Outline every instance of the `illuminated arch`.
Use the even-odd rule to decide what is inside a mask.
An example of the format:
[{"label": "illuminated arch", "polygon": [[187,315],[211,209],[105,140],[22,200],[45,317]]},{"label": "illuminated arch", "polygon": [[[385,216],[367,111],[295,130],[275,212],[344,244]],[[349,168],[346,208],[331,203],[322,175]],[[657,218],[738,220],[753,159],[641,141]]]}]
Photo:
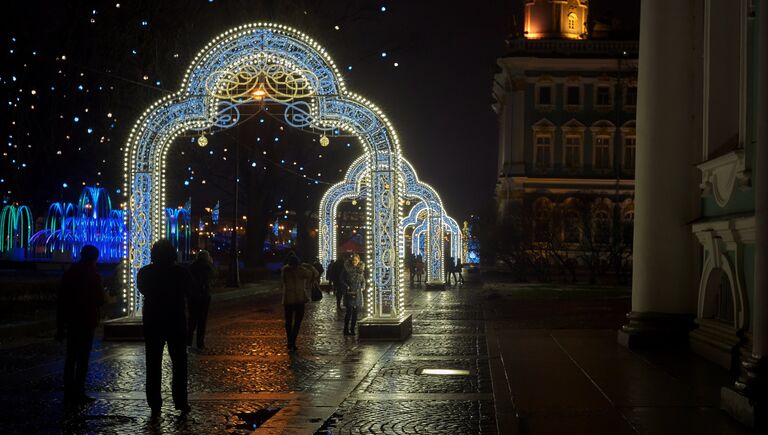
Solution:
[{"label": "illuminated arch", "polygon": [[15,249],[22,249],[26,251],[30,245],[31,232],[33,228],[33,220],[31,211],[28,206],[11,204],[4,206],[0,212],[0,253],[9,252]]},{"label": "illuminated arch", "polygon": [[[443,239],[444,225],[441,224],[445,215],[440,197],[432,187],[419,180],[412,165],[405,159],[401,157],[400,169],[396,174],[400,184],[398,201],[401,205],[405,200],[414,199],[422,201],[418,204],[425,204],[430,235],[427,239],[430,243],[427,246],[427,282],[436,283],[442,283],[444,279]],[[358,199],[367,198],[370,179],[370,170],[367,159],[359,158],[351,164],[343,181],[332,186],[322,198],[319,211],[320,239],[319,259],[326,268],[330,260],[337,257],[336,246],[336,211],[342,200],[354,198]],[[398,248],[399,258],[403,258],[404,244],[404,231],[401,224],[397,226],[399,243]]]},{"label": "illuminated arch", "polygon": [[[326,51],[305,34],[286,26],[269,23],[258,23],[238,27],[224,33],[205,46],[194,59],[183,80],[179,91],[154,103],[139,118],[129,136],[124,160],[126,225],[130,228],[130,236],[126,241],[128,267],[124,279],[126,309],[133,312],[142,306],[135,284],[138,269],[150,263],[150,245],[164,235],[166,198],[165,173],[167,151],[175,139],[184,132],[233,127],[239,120],[238,105],[254,101],[259,92],[272,102],[286,104],[286,115],[293,125],[310,127],[323,130],[339,129],[356,135],[365,149],[364,157],[370,168],[371,201],[367,201],[367,238],[369,282],[367,294],[367,311],[370,316],[393,319],[401,314],[403,301],[400,289],[402,264],[398,258],[399,234],[397,227],[400,217],[396,172],[400,159],[400,146],[394,129],[381,110],[365,99],[347,90],[334,63]],[[243,77],[253,81],[245,83],[254,94],[239,93],[239,87],[229,85]]]},{"label": "illuminated arch", "polygon": [[[421,237],[422,233],[427,229],[424,223],[424,216],[428,206],[424,202],[420,202],[411,209],[408,215],[401,220],[400,228],[404,237],[405,232],[409,226],[416,226],[412,235],[412,249],[411,253],[415,255],[421,255],[420,241],[417,237]],[[450,256],[454,258],[461,258],[462,263],[467,261],[463,248],[462,235],[461,230],[457,222],[451,217],[444,213],[442,219],[444,231],[451,234],[450,239]],[[401,246],[400,255],[404,256],[405,250],[404,245]]]}]

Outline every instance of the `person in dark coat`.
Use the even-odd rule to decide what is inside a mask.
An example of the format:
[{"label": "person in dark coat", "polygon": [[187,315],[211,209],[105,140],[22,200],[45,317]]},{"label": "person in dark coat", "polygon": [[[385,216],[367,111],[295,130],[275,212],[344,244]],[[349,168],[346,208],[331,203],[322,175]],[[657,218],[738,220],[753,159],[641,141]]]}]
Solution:
[{"label": "person in dark coat", "polygon": [[190,306],[187,335],[187,345],[191,347],[195,332],[197,332],[196,341],[196,347],[203,349],[208,314],[211,298],[210,291],[212,282],[216,274],[216,270],[213,264],[210,254],[205,249],[198,252],[195,260],[189,267],[190,272],[195,281],[197,293],[196,297],[197,303]]},{"label": "person in dark coat", "polygon": [[355,327],[357,320],[357,313],[363,308],[363,292],[365,285],[365,279],[364,274],[365,266],[358,254],[355,253],[344,262],[340,275],[340,285],[345,290],[344,297],[344,305],[346,309],[344,324],[344,335],[355,335]]},{"label": "person in dark coat", "polygon": [[326,279],[328,282],[331,289],[334,289],[334,285],[335,279],[333,275],[333,271],[335,266],[335,260],[331,259],[325,272],[326,274]]},{"label": "person in dark coat", "polygon": [[332,265],[329,265],[327,273],[328,280],[332,282],[336,303],[337,309],[341,309],[341,305],[343,297],[345,290],[341,285],[340,281],[341,277],[340,276],[343,269],[344,261],[343,255],[340,259],[332,262]]},{"label": "person in dark coat", "polygon": [[95,329],[100,319],[100,307],[106,302],[101,277],[96,266],[99,252],[95,246],[86,245],[81,248],[79,262],[74,264],[64,273],[59,290],[57,304],[57,328],[56,339],[60,341],[66,337],[66,356],[64,368],[64,400],[67,405],[75,405],[96,400],[85,395],[84,388]]},{"label": "person in dark coat", "polygon": [[459,281],[460,285],[465,283],[463,275],[463,263],[462,263],[460,258],[456,258],[456,264],[455,268],[457,273],[458,273]]},{"label": "person in dark coat", "polygon": [[151,264],[140,269],[137,276],[137,286],[143,297],[143,316],[146,356],[146,396],[154,418],[158,416],[162,405],[161,388],[162,354],[166,342],[172,365],[172,395],[175,407],[185,415],[190,411],[187,392],[186,308],[185,303],[195,306],[195,284],[189,270],[175,263],[177,255],[176,250],[168,240],[158,240],[151,249]]},{"label": "person in dark coat", "polygon": [[288,257],[286,261],[287,263],[281,270],[281,279],[283,290],[283,300],[285,316],[285,327],[287,339],[287,349],[290,351],[297,351],[296,341],[304,314],[305,304],[311,300],[307,292],[310,284],[315,280],[319,278],[319,273],[310,265],[305,263],[301,263],[299,258],[294,254]]}]

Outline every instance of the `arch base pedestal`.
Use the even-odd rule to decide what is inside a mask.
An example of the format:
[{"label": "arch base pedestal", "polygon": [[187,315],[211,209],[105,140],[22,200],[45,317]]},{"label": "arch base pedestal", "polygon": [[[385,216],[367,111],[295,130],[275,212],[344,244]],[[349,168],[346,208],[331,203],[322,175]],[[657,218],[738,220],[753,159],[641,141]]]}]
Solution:
[{"label": "arch base pedestal", "polygon": [[358,336],[360,340],[397,341],[404,341],[412,335],[412,315],[409,314],[404,316],[391,318],[377,318],[369,317],[358,322]]}]

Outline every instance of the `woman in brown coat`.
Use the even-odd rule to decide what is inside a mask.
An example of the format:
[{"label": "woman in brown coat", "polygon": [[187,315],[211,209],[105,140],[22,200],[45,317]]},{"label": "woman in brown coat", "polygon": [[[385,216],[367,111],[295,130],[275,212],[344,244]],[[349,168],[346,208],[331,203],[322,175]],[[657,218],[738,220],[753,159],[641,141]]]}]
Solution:
[{"label": "woman in brown coat", "polygon": [[310,301],[307,291],[308,286],[311,282],[319,277],[318,272],[311,266],[307,264],[302,264],[297,256],[292,255],[287,258],[287,264],[281,269],[281,279],[283,290],[283,301],[285,313],[285,326],[287,338],[287,347],[289,351],[297,351],[296,340],[303,317],[305,304]]}]

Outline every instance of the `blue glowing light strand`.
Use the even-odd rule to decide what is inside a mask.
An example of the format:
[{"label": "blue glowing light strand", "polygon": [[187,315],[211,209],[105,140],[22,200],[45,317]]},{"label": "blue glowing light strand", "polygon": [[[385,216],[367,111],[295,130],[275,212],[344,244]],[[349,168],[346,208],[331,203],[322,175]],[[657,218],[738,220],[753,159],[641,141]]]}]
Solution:
[{"label": "blue glowing light strand", "polygon": [[377,241],[366,244],[372,249],[370,263],[372,288],[368,314],[378,316],[398,316],[399,264],[395,254],[398,244],[399,209],[394,201],[398,188],[393,170],[399,165],[399,145],[392,129],[379,110],[363,99],[347,92],[338,77],[330,57],[305,35],[284,26],[260,24],[239,27],[218,37],[197,56],[178,93],[157,102],[138,120],[126,146],[126,159],[129,163],[124,194],[127,198],[129,212],[130,238],[124,251],[130,264],[127,280],[131,290],[126,297],[127,309],[132,312],[141,308],[141,300],[135,289],[135,276],[138,269],[149,262],[149,247],[162,234],[165,220],[164,205],[156,203],[165,191],[163,171],[167,146],[183,131],[193,128],[209,128],[213,125],[218,105],[215,98],[207,97],[206,81],[214,72],[225,70],[236,71],[241,66],[261,56],[275,62],[284,62],[311,72],[316,79],[316,95],[313,100],[315,110],[312,128],[334,127],[353,133],[361,139],[371,160],[373,178],[372,200],[368,201],[371,231],[366,232]]},{"label": "blue glowing light strand", "polygon": [[103,188],[85,186],[82,191],[77,205],[70,203],[54,203],[49,207],[44,228],[33,235],[30,240],[32,258],[41,259],[50,259],[58,253],[67,255],[72,259],[77,259],[81,248],[86,244],[96,246],[100,253],[100,261],[111,262],[121,261],[123,254],[122,247],[125,233],[124,210],[113,210],[108,192]]},{"label": "blue glowing light strand", "polygon": [[[450,229],[445,225],[447,221],[438,193],[426,183],[420,182],[411,164],[406,159],[401,159],[400,170],[396,173],[405,186],[399,196],[399,200],[415,198],[421,201],[414,206],[411,213],[416,215],[401,220],[398,228],[399,238],[398,250],[399,258],[404,258],[405,249],[404,244],[405,228],[416,223],[418,214],[423,211],[428,211],[431,218],[431,224],[426,226],[430,231],[425,240],[432,241],[427,250],[431,255],[427,255],[427,282],[440,283],[444,281],[443,233]],[[321,201],[320,212],[320,248],[319,257],[325,266],[335,257],[336,235],[334,216],[339,203],[344,199],[355,198],[360,199],[364,197],[361,189],[366,183],[370,184],[371,175],[368,162],[363,156],[354,161],[348,170],[343,181],[331,187]],[[451,256],[455,256],[456,252],[461,252],[460,236],[454,231],[451,240]],[[357,192],[356,196],[351,192]]]}]

